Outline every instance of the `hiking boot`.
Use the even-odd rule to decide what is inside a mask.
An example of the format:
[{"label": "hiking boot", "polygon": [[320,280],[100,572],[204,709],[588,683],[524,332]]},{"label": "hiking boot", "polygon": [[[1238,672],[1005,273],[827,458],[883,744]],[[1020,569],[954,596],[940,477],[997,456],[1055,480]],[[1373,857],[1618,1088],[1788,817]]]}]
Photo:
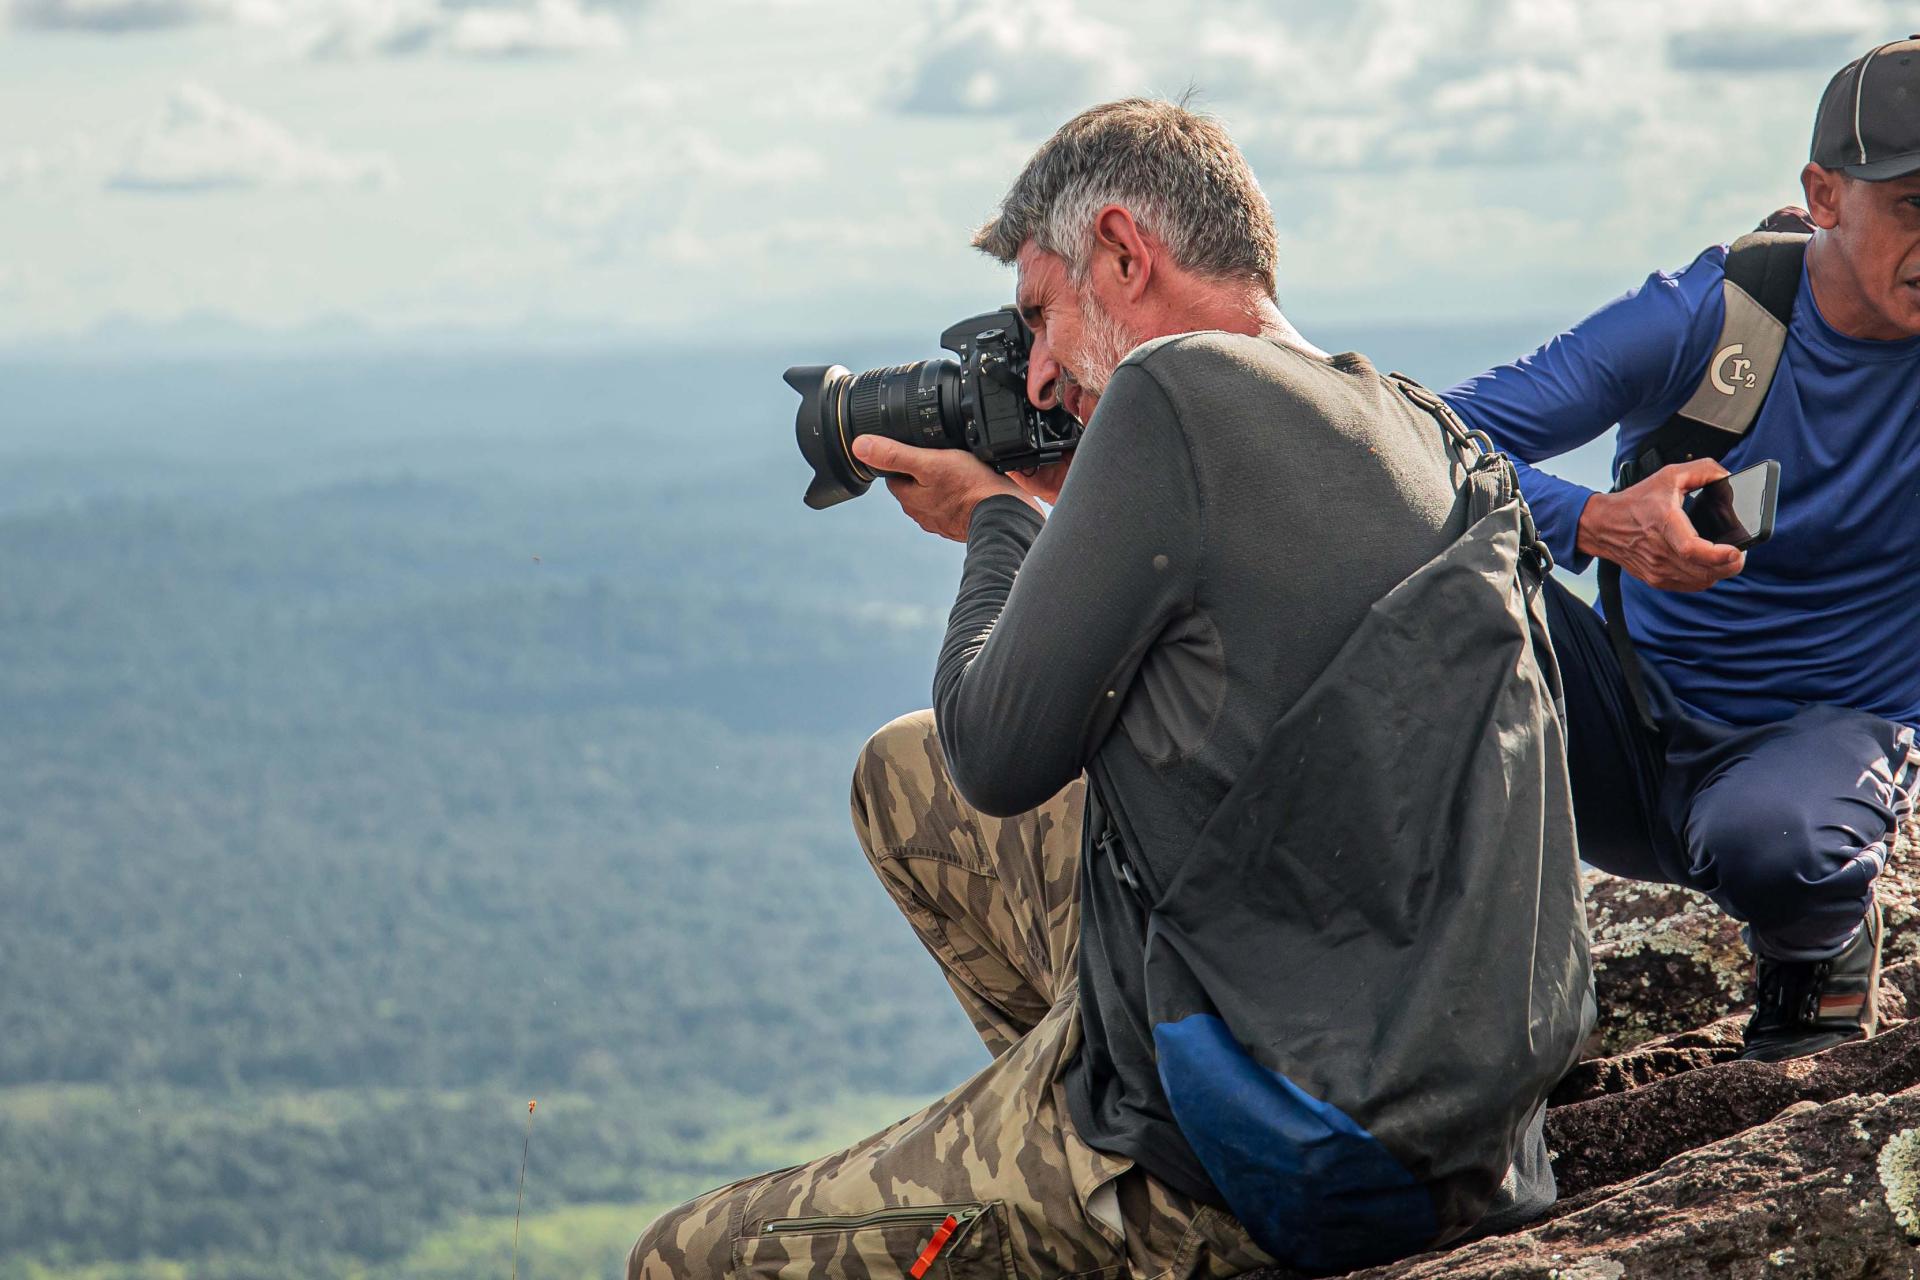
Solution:
[{"label": "hiking boot", "polygon": [[1754,1013],[1747,1026],[1741,1060],[1773,1062],[1810,1055],[1842,1043],[1865,1038],[1877,1031],[1877,991],[1880,969],[1882,929],[1879,907],[1874,903],[1853,940],[1838,956],[1820,962],[1779,962],[1760,958]]}]

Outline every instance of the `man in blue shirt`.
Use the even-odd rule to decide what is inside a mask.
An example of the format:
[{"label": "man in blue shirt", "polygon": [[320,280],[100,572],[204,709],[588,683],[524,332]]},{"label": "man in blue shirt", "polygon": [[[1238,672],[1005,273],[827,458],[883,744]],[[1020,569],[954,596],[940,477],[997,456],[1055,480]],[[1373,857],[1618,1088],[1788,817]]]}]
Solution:
[{"label": "man in blue shirt", "polygon": [[[1692,886],[1743,922],[1758,959],[1758,991],[1744,1056],[1770,1061],[1814,1052],[1874,1031],[1880,928],[1872,898],[1920,764],[1911,726],[1920,725],[1920,661],[1912,654],[1920,576],[1920,36],[1881,46],[1839,71],[1822,100],[1803,182],[1814,230],[1774,383],[1751,429],[1717,462],[1702,458],[1669,466],[1606,495],[1525,465],[1561,454],[1620,424],[1616,459],[1635,459],[1721,358],[1726,248],[1710,248],[1677,274],[1659,273],[1528,356],[1464,382],[1445,397],[1462,417],[1516,457],[1539,528],[1559,561],[1578,570],[1598,556],[1621,567],[1626,623],[1644,679],[1652,724],[1643,722],[1600,616],[1554,582],[1548,610],[1567,686],[1572,783],[1583,858],[1614,874]],[[1750,554],[1700,538],[1681,508],[1686,494],[1720,476],[1769,458],[1781,465],[1776,531]]]}]

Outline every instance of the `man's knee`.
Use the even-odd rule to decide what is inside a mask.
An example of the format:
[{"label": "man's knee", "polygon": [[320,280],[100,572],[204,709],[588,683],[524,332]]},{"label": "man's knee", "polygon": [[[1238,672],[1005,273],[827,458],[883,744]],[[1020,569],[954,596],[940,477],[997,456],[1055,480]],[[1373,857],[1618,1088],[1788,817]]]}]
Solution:
[{"label": "man's knee", "polygon": [[628,1255],[627,1280],[722,1280],[731,1271],[732,1243],[728,1229],[730,1217],[720,1193],[710,1193],[664,1214],[643,1231]]},{"label": "man's knee", "polygon": [[1884,863],[1884,844],[1878,834],[1857,832],[1823,820],[1817,800],[1790,790],[1775,788],[1724,794],[1698,806],[1689,825],[1689,850],[1704,887],[1736,916],[1761,930],[1829,916],[1830,932],[1843,937],[1864,912],[1872,883]]},{"label": "man's knee", "polygon": [[959,820],[931,710],[923,710],[898,717],[874,733],[861,750],[854,768],[851,791],[851,811],[856,834],[869,855],[906,843],[939,843],[952,834],[950,830]]},{"label": "man's knee", "polygon": [[894,788],[896,779],[907,779],[923,790],[930,782],[935,771],[944,776],[945,770],[932,709],[921,709],[898,717],[873,733],[859,753],[854,770],[853,787],[856,804],[862,795],[888,794]]}]

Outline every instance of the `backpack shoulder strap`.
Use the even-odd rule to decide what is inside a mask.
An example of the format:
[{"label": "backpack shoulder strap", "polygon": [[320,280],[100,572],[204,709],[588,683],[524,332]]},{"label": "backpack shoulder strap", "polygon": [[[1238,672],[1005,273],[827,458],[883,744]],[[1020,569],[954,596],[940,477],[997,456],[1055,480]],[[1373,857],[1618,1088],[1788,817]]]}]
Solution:
[{"label": "backpack shoulder strap", "polygon": [[1810,238],[1808,234],[1758,231],[1741,238],[1730,247],[1726,268],[1727,277],[1759,304],[1784,328],[1790,321],[1804,268],[1805,257]]},{"label": "backpack shoulder strap", "polygon": [[1725,307],[1722,328],[1700,381],[1690,399],[1652,434],[1645,449],[1632,460],[1627,485],[1666,465],[1698,458],[1722,458],[1753,425],[1772,385],[1784,347],[1802,272],[1809,237],[1803,234],[1756,232],[1736,240],[1727,254],[1723,292]]},{"label": "backpack shoulder strap", "polygon": [[1517,503],[1522,563],[1542,578],[1554,568],[1551,552],[1539,535],[1519,485],[1518,476],[1510,457],[1496,447],[1484,432],[1469,429],[1442,397],[1402,372],[1390,372],[1385,379],[1407,399],[1437,421],[1466,474],[1469,493],[1470,522],[1510,502]]},{"label": "backpack shoulder strap", "polygon": [[[1667,465],[1702,458],[1720,459],[1750,430],[1771,388],[1784,348],[1810,238],[1808,234],[1762,230],[1741,237],[1728,250],[1723,288],[1725,319],[1705,372],[1691,398],[1652,434],[1642,451],[1619,466],[1615,490],[1626,488]],[[1618,565],[1602,560],[1596,574],[1611,643],[1641,721],[1650,728],[1654,725],[1634,646],[1626,626]]]}]

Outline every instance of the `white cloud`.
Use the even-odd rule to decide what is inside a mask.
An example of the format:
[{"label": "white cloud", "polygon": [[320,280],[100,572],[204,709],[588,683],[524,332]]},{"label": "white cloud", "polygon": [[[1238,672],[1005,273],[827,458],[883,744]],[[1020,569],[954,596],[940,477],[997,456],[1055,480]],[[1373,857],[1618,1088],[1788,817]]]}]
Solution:
[{"label": "white cloud", "polygon": [[436,0],[339,0],[311,12],[293,16],[289,21],[299,33],[297,42],[305,53],[317,58],[355,58],[379,55],[402,55],[422,52],[442,39],[449,15]]},{"label": "white cloud", "polygon": [[1138,70],[1123,30],[1078,12],[1071,0],[1005,0],[993,4],[944,7],[917,53],[899,104],[907,112],[929,114],[1010,114],[1076,108],[1126,91],[1136,85]]},{"label": "white cloud", "polygon": [[1835,68],[1895,17],[1888,0],[1693,0],[1617,0],[1602,6],[1567,0],[1486,0],[1444,5],[1422,0],[1360,0],[1351,4],[1213,4],[1196,23],[1153,27],[1148,6],[1100,6],[1098,20],[1066,0],[1017,0],[996,6],[947,7],[921,36],[897,105],[906,112],[1017,115],[1056,124],[1071,110],[1148,84],[1164,92],[1197,87],[1201,104],[1225,114],[1264,174],[1334,171],[1395,171],[1612,161],[1654,120],[1715,111],[1719,77],[1703,82],[1686,73],[1708,70],[1759,73]]},{"label": "white cloud", "polygon": [[1679,71],[1757,73],[1807,71],[1831,73],[1872,44],[1909,33],[1913,15],[1897,13],[1894,0],[1824,0],[1817,4],[1803,4],[1795,0],[1698,0],[1662,14],[1659,20],[1668,64]]},{"label": "white cloud", "polygon": [[[1440,6],[1418,0],[1367,0],[1346,6],[1245,6],[1203,25],[1193,40],[1155,45],[1157,83],[1189,75],[1204,91],[1204,102],[1226,116],[1262,178],[1270,182],[1353,174],[1528,169],[1629,165],[1697,119],[1737,120],[1747,132],[1779,113],[1780,101],[1762,101],[1758,120],[1733,111],[1727,97],[1780,74],[1815,80],[1873,42],[1893,11],[1879,0],[1700,0],[1682,5],[1656,0],[1620,0],[1599,6],[1564,0],[1489,0]],[[1795,130],[1809,128],[1817,86],[1792,104],[1802,118]],[[1673,184],[1686,187],[1697,174],[1672,174]]]},{"label": "white cloud", "polygon": [[107,177],[108,186],[125,191],[176,193],[280,187],[373,187],[392,181],[393,164],[383,157],[339,152],[317,141],[300,138],[278,122],[229,102],[202,85],[182,84],[170,97],[160,118],[136,135],[119,166]]},{"label": "white cloud", "polygon": [[333,0],[293,19],[302,49],[317,58],[354,58],[409,55],[433,52],[480,58],[556,57],[617,50],[628,43],[625,23],[605,9],[588,7],[579,0],[522,0],[504,3],[467,4],[444,0]]},{"label": "white cloud", "polygon": [[[1733,238],[1796,192],[1795,178],[1826,73],[1883,36],[1870,20],[1889,16],[1870,3],[1718,5],[1627,0],[1605,6],[1511,0],[1452,6],[1375,0],[1309,23],[1243,13],[1238,42],[1219,38],[1195,46],[1222,67],[1217,103],[1266,185],[1286,232],[1282,283],[1288,295],[1343,315],[1390,306],[1410,290],[1455,315],[1478,308],[1578,310],[1554,300],[1572,290],[1588,305],[1632,281],[1607,264],[1633,260],[1639,272],[1683,263],[1708,242]],[[1792,38],[1729,36],[1743,27]]]},{"label": "white cloud", "polygon": [[1675,32],[1667,38],[1668,60],[1677,68],[1687,70],[1755,72],[1795,70],[1806,68],[1835,70],[1860,52],[1857,30],[1744,29],[1731,31],[1714,28]]},{"label": "white cloud", "polygon": [[431,51],[476,58],[558,57],[617,50],[628,44],[627,25],[613,10],[640,7],[642,0],[369,0],[2,0],[13,26],[23,29],[82,31],[105,35],[156,31],[199,25],[240,25],[293,33],[296,50],[313,56],[336,58],[407,55]]},{"label": "white cloud", "polygon": [[52,168],[50,160],[37,149],[27,148],[8,153],[0,153],[0,192],[36,186],[48,176]]},{"label": "white cloud", "polygon": [[25,29],[86,31],[104,33],[160,30],[224,19],[231,12],[227,0],[13,0],[7,11],[11,25]]},{"label": "white cloud", "polygon": [[97,149],[88,137],[76,134],[61,140],[49,140],[33,146],[0,152],[0,192],[61,193],[75,182],[97,178],[99,171]]},{"label": "white cloud", "polygon": [[575,0],[537,0],[532,6],[472,8],[456,13],[446,33],[446,47],[453,53],[484,57],[555,56],[617,49],[626,45],[626,29],[618,19],[607,13],[585,9]]},{"label": "white cloud", "polygon": [[552,171],[541,212],[550,228],[595,257],[707,236],[724,224],[763,219],[774,193],[819,169],[819,157],[806,149],[789,146],[750,151],[725,146],[700,129],[674,123],[662,93],[629,91],[605,118],[582,130]]},{"label": "white cloud", "polygon": [[[873,161],[830,160],[813,145],[732,142],[681,120],[685,113],[679,93],[649,84],[626,89],[592,125],[582,128],[551,171],[540,211],[541,224],[583,262],[638,261],[673,270],[682,281],[711,275],[728,295],[751,279],[750,293],[817,289],[824,275],[839,289],[856,279],[901,279],[902,264],[966,246],[969,203],[952,200],[951,179],[974,169],[971,157],[890,168],[885,200],[848,200],[847,173],[870,171]],[[1000,182],[1008,157],[1004,147],[987,147],[1004,161],[990,180]]]},{"label": "white cloud", "polygon": [[1276,26],[1250,26],[1216,17],[1202,23],[1190,44],[1183,66],[1195,86],[1209,98],[1239,98],[1272,94],[1277,86],[1293,82],[1310,73],[1304,42],[1293,33]]},{"label": "white cloud", "polygon": [[1737,234],[1793,193],[1798,164],[1824,75],[1875,41],[1913,29],[1887,0],[1614,0],[1602,6],[1575,0],[1358,0],[1347,3],[1213,3],[1182,22],[1148,4],[1084,6],[1098,23],[1061,1],[963,13],[922,35],[902,111],[991,112],[1016,117],[1028,150],[1074,109],[1145,83],[1161,91],[1198,88],[1198,105],[1223,117],[1262,178],[1288,235],[1288,293],[1350,311],[1367,283],[1443,296],[1450,313],[1471,311],[1474,274],[1487,273],[1503,306],[1521,306],[1601,277],[1601,251],[1672,266],[1674,252]]}]

